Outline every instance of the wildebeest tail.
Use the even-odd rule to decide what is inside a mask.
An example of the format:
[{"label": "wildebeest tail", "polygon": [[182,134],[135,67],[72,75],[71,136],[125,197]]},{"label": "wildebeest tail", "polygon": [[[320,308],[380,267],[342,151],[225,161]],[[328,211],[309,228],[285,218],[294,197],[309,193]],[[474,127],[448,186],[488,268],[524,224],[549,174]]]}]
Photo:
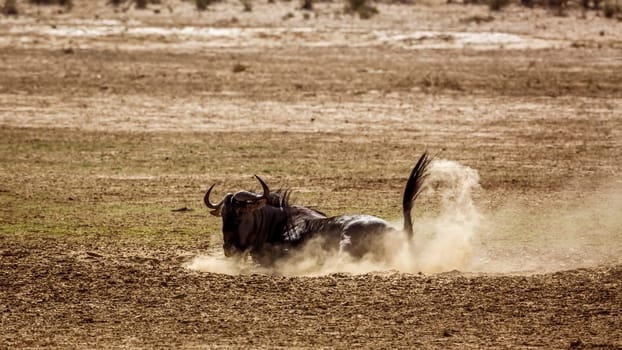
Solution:
[{"label": "wildebeest tail", "polygon": [[424,152],[412,170],[409,177],[404,191],[403,200],[404,230],[410,239],[413,235],[413,229],[411,211],[415,200],[422,190],[424,180],[427,175],[427,168],[432,159],[427,152]]}]

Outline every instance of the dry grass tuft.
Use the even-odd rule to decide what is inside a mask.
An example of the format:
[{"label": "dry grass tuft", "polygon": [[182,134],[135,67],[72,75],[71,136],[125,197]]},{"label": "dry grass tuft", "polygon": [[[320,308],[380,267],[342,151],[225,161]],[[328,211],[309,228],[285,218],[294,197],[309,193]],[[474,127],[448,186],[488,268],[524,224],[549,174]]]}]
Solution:
[{"label": "dry grass tuft", "polygon": [[346,0],[345,12],[349,14],[358,14],[361,19],[368,19],[375,15],[379,13],[377,8],[369,4],[369,0]]},{"label": "dry grass tuft", "polygon": [[6,15],[7,16],[17,16],[19,13],[16,3],[16,0],[5,0],[5,2],[2,8],[2,14]]}]

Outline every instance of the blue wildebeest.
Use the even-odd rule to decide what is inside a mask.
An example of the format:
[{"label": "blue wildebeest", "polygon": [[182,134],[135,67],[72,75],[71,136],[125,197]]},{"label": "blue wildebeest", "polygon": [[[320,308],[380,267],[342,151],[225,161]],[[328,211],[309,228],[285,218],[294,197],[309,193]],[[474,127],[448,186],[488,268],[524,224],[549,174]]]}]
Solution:
[{"label": "blue wildebeest", "polygon": [[[204,197],[204,202],[214,216],[222,217],[223,227],[224,252],[226,256],[232,256],[246,252],[260,265],[270,265],[276,260],[286,255],[312,238],[321,238],[321,248],[328,250],[334,250],[340,253],[346,252],[354,257],[361,257],[366,254],[382,248],[378,243],[384,234],[397,231],[387,222],[375,216],[365,215],[344,215],[329,217],[317,210],[307,207],[289,204],[289,191],[271,192],[268,186],[260,177],[255,175],[264,192],[260,194],[249,191],[240,191],[234,194],[228,193],[217,205],[210,202],[210,195],[215,184],[210,187]],[[407,181],[402,201],[404,224],[403,229],[409,240],[413,234],[411,212],[414,201],[421,191],[431,158],[425,152],[413,168]]]}]

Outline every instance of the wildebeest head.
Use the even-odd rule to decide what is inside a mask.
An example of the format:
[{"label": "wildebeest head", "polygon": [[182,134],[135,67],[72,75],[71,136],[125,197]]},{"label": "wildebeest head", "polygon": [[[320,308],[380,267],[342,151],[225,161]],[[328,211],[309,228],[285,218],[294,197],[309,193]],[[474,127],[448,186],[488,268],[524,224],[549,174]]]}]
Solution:
[{"label": "wildebeest head", "polygon": [[268,186],[260,177],[255,176],[262,186],[263,193],[259,194],[248,191],[239,191],[234,194],[228,193],[225,196],[219,203],[215,204],[211,202],[210,197],[211,192],[215,185],[213,185],[209,188],[204,197],[204,201],[207,207],[211,209],[211,215],[222,217],[223,227],[223,248],[226,256],[231,256],[237,253],[243,252],[247,249],[252,248],[257,239],[256,233],[260,231],[257,226],[263,221],[259,217],[274,216],[274,207],[266,207],[266,204],[273,199]]}]

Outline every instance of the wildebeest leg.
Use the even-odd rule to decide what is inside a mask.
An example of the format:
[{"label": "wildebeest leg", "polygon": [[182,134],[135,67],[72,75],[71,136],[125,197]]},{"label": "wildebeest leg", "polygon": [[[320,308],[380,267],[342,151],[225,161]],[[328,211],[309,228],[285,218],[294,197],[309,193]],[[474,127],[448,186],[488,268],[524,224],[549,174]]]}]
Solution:
[{"label": "wildebeest leg", "polygon": [[273,266],[276,261],[283,258],[288,255],[288,250],[289,246],[284,244],[275,244],[265,243],[260,249],[256,249],[252,250],[250,254],[254,262],[264,267],[269,267]]},{"label": "wildebeest leg", "polygon": [[348,235],[344,233],[342,233],[341,236],[339,243],[339,251],[338,255],[341,256],[344,250],[348,248],[351,244],[351,236]]}]

